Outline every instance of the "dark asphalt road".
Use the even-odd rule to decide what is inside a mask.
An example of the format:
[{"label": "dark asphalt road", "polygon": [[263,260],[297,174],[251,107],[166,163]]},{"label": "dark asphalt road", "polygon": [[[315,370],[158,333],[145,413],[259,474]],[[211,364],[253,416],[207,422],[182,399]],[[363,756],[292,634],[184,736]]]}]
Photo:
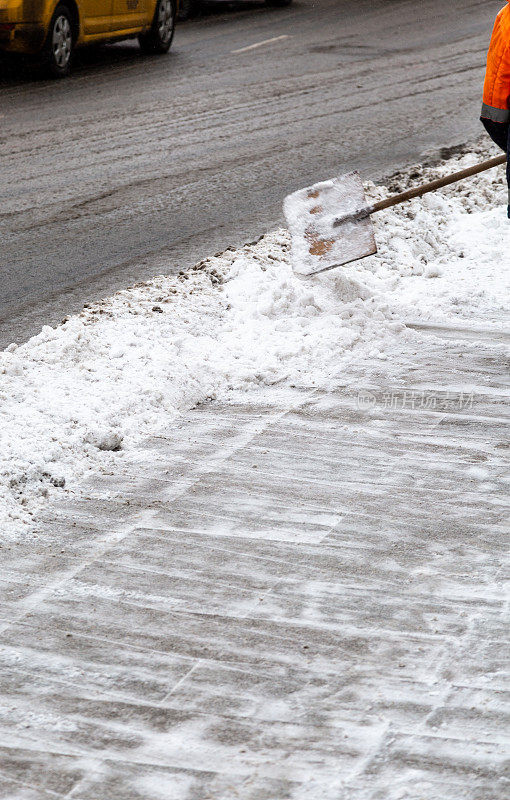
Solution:
[{"label": "dark asphalt road", "polygon": [[[252,239],[280,221],[283,194],[312,181],[353,168],[376,177],[419,158],[423,152],[467,141],[481,132],[478,120],[484,60],[493,19],[503,0],[338,0],[300,0],[288,9],[270,9],[259,5],[212,13],[180,26],[168,57],[143,57],[132,42],[83,53],[72,77],[64,82],[47,82],[9,72],[0,80],[0,287],[0,346],[21,340],[95,298],[157,273],[176,271],[217,250]],[[287,37],[253,50],[233,52],[271,37]]]}]

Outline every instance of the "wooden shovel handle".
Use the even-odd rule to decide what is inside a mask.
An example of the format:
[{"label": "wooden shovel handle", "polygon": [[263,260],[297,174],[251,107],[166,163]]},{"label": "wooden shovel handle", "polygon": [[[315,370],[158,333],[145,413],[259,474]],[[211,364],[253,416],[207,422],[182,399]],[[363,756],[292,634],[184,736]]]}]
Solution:
[{"label": "wooden shovel handle", "polygon": [[370,207],[369,214],[386,209],[411,199],[422,196],[427,193],[431,192],[477,174],[491,168],[505,163],[507,159],[507,155],[502,155],[488,160],[481,163],[436,180],[429,183],[401,193],[381,201]]}]

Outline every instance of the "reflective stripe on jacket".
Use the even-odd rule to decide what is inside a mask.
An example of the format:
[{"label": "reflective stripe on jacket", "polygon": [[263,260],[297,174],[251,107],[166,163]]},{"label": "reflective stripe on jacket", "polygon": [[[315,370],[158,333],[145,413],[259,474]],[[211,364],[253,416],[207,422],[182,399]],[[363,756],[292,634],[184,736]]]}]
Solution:
[{"label": "reflective stripe on jacket", "polygon": [[481,116],[496,122],[508,122],[510,118],[510,5],[507,4],[498,14],[493,31],[488,54]]}]

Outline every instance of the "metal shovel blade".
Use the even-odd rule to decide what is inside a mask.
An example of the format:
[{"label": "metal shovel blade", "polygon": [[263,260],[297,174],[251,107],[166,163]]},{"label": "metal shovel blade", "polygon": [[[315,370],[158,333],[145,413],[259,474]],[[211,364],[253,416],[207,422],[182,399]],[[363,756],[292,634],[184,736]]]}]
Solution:
[{"label": "metal shovel blade", "polygon": [[302,275],[311,275],[340,266],[376,253],[377,249],[372,222],[369,216],[358,219],[349,219],[334,227],[334,221],[346,215],[354,215],[367,204],[361,179],[357,172],[352,172],[328,181],[322,182],[300,190],[286,197],[284,203],[284,212],[292,240],[292,265],[295,272]]}]

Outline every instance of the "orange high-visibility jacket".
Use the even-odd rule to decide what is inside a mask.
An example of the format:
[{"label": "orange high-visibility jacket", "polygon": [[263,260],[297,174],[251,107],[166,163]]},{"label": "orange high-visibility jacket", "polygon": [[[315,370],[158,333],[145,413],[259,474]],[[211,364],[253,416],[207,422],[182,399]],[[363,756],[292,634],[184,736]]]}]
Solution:
[{"label": "orange high-visibility jacket", "polygon": [[490,120],[503,123],[510,121],[510,6],[508,3],[497,16],[493,31],[488,54],[481,116]]}]

